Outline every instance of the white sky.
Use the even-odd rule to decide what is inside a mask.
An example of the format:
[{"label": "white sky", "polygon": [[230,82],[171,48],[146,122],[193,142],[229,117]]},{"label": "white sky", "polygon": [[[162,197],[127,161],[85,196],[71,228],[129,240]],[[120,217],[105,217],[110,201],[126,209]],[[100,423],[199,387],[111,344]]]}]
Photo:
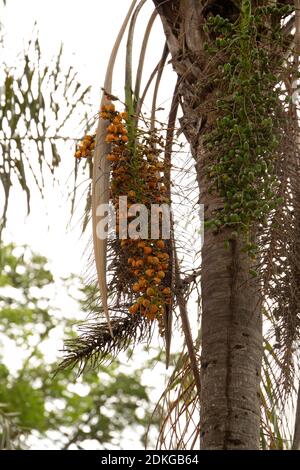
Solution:
[{"label": "white sky", "polygon": [[[66,65],[73,65],[79,74],[79,80],[85,86],[92,85],[92,97],[96,107],[100,96],[100,88],[103,84],[105,71],[111,48],[132,0],[116,0],[109,2],[94,0],[43,0],[7,0],[7,4],[1,15],[5,44],[4,60],[10,65],[14,65],[15,59],[26,44],[31,35],[35,20],[39,30],[43,56],[50,59],[57,51],[62,42],[64,47]],[[66,232],[69,213],[67,209],[67,195],[65,189],[65,183],[74,169],[72,153],[67,153],[61,157],[66,160],[60,173],[61,187],[48,197],[46,203],[47,215],[45,211],[45,203],[36,192],[32,199],[32,209],[30,217],[25,217],[24,195],[14,192],[11,198],[11,207],[5,241],[14,241],[18,244],[27,243],[49,258],[54,274],[66,275],[70,272],[82,272],[82,256],[85,242],[80,242],[80,226],[75,224]],[[151,72],[159,59],[162,51],[164,39],[159,19],[157,19],[153,31],[144,73],[145,78]],[[117,63],[113,91],[122,98],[124,71],[124,43]],[[141,36],[153,8],[151,0],[149,0],[143,8],[136,32],[137,39]],[[163,93],[164,98],[171,99],[172,89],[170,85],[174,78],[171,73]],[[136,41],[138,54],[141,40]]]}]

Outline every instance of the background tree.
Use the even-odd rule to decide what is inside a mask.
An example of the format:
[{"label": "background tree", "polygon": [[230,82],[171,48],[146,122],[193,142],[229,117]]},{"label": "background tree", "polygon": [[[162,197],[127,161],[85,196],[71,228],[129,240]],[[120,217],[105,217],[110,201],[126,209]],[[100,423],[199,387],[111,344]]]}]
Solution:
[{"label": "background tree", "polygon": [[[17,248],[12,245],[7,245],[1,249],[0,302],[0,344],[1,368],[0,403],[4,404],[1,409],[0,432],[0,440],[3,448],[28,448],[42,446],[61,448],[85,448],[87,442],[92,441],[94,448],[119,447],[123,438],[128,442],[132,439],[144,439],[144,432],[149,420],[149,399],[148,390],[140,384],[143,370],[140,366],[128,374],[124,362],[117,361],[97,371],[91,370],[87,371],[83,379],[73,385],[74,374],[69,370],[53,375],[58,354],[49,354],[49,349],[54,348],[63,331],[65,335],[72,335],[72,330],[75,320],[70,312],[63,311],[55,305],[54,292],[58,288],[62,298],[63,289],[54,279],[47,266],[47,259],[34,253],[27,247]],[[78,279],[73,277],[62,282],[67,295],[81,297],[80,308],[86,309],[87,296]],[[74,293],[76,284],[81,290]],[[14,367],[11,359],[14,355]]]},{"label": "background tree", "polygon": [[[5,225],[10,192],[13,185],[22,189],[26,196],[28,213],[30,209],[30,193],[38,189],[40,197],[44,197],[48,181],[54,181],[54,174],[61,162],[61,153],[69,146],[75,147],[75,137],[69,135],[68,128],[79,128],[86,125],[85,111],[89,108],[88,101],[89,87],[85,88],[79,83],[76,72],[73,67],[63,65],[63,46],[51,61],[46,62],[42,54],[38,37],[37,24],[33,29],[32,37],[26,49],[20,52],[13,65],[2,63],[0,69],[1,76],[0,99],[0,162],[1,196],[4,202],[2,210],[0,225],[1,231]],[[0,36],[0,50],[6,47],[5,38]],[[5,3],[1,2],[0,8],[5,9]],[[78,119],[78,114],[83,117]]]}]

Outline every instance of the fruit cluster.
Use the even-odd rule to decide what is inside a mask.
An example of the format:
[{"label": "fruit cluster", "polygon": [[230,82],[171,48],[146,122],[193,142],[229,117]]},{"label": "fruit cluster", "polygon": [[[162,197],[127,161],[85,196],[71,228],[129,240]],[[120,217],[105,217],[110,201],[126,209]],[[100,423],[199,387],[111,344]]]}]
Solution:
[{"label": "fruit cluster", "polygon": [[134,204],[143,204],[149,210],[152,204],[168,203],[167,191],[163,176],[164,164],[159,161],[159,148],[160,140],[154,132],[140,131],[139,138],[131,142],[127,132],[129,118],[127,112],[119,113],[112,104],[101,107],[100,117],[109,121],[105,141],[111,144],[110,152],[106,158],[111,164],[110,197],[114,205],[116,214],[116,231],[121,252],[121,256],[124,261],[123,272],[123,278],[127,284],[128,290],[134,298],[134,302],[129,309],[129,313],[142,315],[152,321],[157,318],[161,329],[163,329],[163,314],[165,306],[171,303],[171,290],[169,286],[169,256],[166,242],[162,239],[151,239],[150,228],[148,233],[149,238],[139,236],[127,238],[120,237],[121,232],[120,223],[125,216],[129,224],[132,217],[122,214],[119,202],[119,196],[127,196],[127,204],[126,211]]},{"label": "fruit cluster", "polygon": [[84,137],[76,149],[75,154],[74,156],[79,159],[82,158],[92,157],[93,153],[95,146],[95,138],[96,138],[95,134],[93,135],[85,135]]},{"label": "fruit cluster", "polygon": [[[267,24],[267,19],[261,16],[262,11],[256,11],[252,16],[249,9],[243,8],[239,23],[233,24],[218,15],[209,19],[206,26],[211,38],[218,37],[204,46],[214,69],[212,73],[212,85],[218,89],[219,96],[216,101],[215,118],[214,125],[205,137],[205,146],[210,159],[207,169],[211,192],[216,192],[224,199],[224,206],[214,214],[213,218],[206,222],[206,227],[219,230],[226,226],[231,228],[234,237],[241,233],[246,241],[245,249],[251,257],[255,257],[256,245],[252,243],[250,234],[252,229],[266,224],[269,214],[283,201],[278,196],[279,182],[274,171],[280,150],[281,137],[283,133],[281,111],[283,90],[277,86],[285,50],[287,46],[279,28],[274,27],[268,34],[263,35],[261,31],[263,24]],[[278,14],[278,10],[269,9],[267,14]],[[286,16],[286,8],[280,13]],[[247,6],[250,2],[242,2]]]}]

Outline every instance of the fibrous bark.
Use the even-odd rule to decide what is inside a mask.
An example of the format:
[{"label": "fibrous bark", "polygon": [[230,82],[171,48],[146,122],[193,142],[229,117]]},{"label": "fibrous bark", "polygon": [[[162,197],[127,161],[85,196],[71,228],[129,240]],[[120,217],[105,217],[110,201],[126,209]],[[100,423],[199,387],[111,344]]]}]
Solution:
[{"label": "fibrous bark", "polygon": [[[202,301],[201,402],[201,449],[259,449],[260,405],[259,388],[262,353],[261,311],[259,287],[249,274],[250,262],[248,258],[241,250],[241,241],[237,239],[230,239],[230,234],[225,231],[217,232],[206,231],[202,253],[202,270],[201,283]],[[162,21],[174,69],[179,77],[179,91],[183,112],[182,129],[190,145],[195,162],[200,193],[200,201],[204,206],[204,217],[209,218],[214,210],[221,208],[223,203],[217,194],[209,194],[206,176],[207,157],[202,144],[204,136],[214,124],[213,115],[208,116],[199,111],[200,104],[202,111],[206,100],[213,107],[216,89],[207,90],[205,95],[198,93],[197,85],[205,65],[203,61],[203,42],[208,39],[202,29],[207,15],[214,14],[235,18],[239,12],[239,2],[223,1],[168,0],[170,1],[153,0]],[[229,239],[229,248],[224,242]]]}]

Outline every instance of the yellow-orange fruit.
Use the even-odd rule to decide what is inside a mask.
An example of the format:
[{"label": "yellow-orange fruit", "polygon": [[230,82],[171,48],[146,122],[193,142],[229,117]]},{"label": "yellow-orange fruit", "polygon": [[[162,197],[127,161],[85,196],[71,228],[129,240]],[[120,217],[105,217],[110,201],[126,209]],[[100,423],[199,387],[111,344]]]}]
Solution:
[{"label": "yellow-orange fruit", "polygon": [[164,271],[168,270],[168,264],[165,264],[165,263],[161,265],[162,270],[164,270]]},{"label": "yellow-orange fruit", "polygon": [[133,198],[136,197],[136,192],[132,190],[128,192],[128,196]]},{"label": "yellow-orange fruit", "polygon": [[105,136],[105,141],[108,142],[112,142],[118,139],[117,138],[114,134],[107,134],[106,138]]},{"label": "yellow-orange fruit", "polygon": [[153,280],[156,284],[159,284],[161,282],[161,278],[157,277],[154,277]]},{"label": "yellow-orange fruit", "polygon": [[129,263],[127,264],[133,264],[131,263],[135,260],[132,258],[128,258],[127,262]]},{"label": "yellow-orange fruit", "polygon": [[145,308],[149,307],[150,303],[150,300],[148,299],[143,299],[142,304]]},{"label": "yellow-orange fruit", "polygon": [[148,255],[148,254],[152,253],[152,248],[148,246],[145,246],[144,249],[144,254]]},{"label": "yellow-orange fruit", "polygon": [[139,309],[139,305],[137,303],[135,304],[134,304],[128,309],[131,314],[133,314],[137,313],[138,309]]},{"label": "yellow-orange fruit", "polygon": [[165,246],[165,242],[162,240],[158,240],[156,243],[157,247],[161,249],[163,249]]},{"label": "yellow-orange fruit", "polygon": [[115,105],[113,104],[110,104],[106,105],[106,110],[110,112],[114,112],[115,110]]},{"label": "yellow-orange fruit", "polygon": [[140,287],[139,283],[134,283],[132,286],[132,290],[135,292],[139,292],[140,288]]},{"label": "yellow-orange fruit", "polygon": [[80,158],[81,156],[81,152],[79,149],[77,152],[76,150],[75,156],[76,158]]},{"label": "yellow-orange fruit", "polygon": [[149,306],[149,310],[148,310],[150,315],[153,314],[157,313],[158,309],[157,305],[152,304],[152,305]]},{"label": "yellow-orange fruit", "polygon": [[163,292],[164,295],[170,295],[171,293],[171,289],[169,287],[165,287],[167,288],[164,288],[162,292]]},{"label": "yellow-orange fruit", "polygon": [[116,134],[118,131],[118,127],[116,125],[112,124],[111,124],[107,127],[107,131],[111,133]]},{"label": "yellow-orange fruit", "polygon": [[155,256],[153,256],[151,260],[151,264],[154,265],[158,265],[159,263],[159,258]]},{"label": "yellow-orange fruit", "polygon": [[160,259],[164,260],[168,260],[169,258],[169,254],[165,252],[161,253],[158,253],[157,255]]},{"label": "yellow-orange fruit", "polygon": [[149,287],[150,288],[147,288],[146,292],[148,296],[154,296],[155,294],[155,292],[153,288]]},{"label": "yellow-orange fruit", "polygon": [[140,259],[138,260],[137,260],[135,264],[137,268],[138,267],[142,267],[144,263],[145,262],[141,259]]},{"label": "yellow-orange fruit", "polygon": [[145,242],[143,241],[138,242],[138,246],[137,244],[138,248],[144,248],[145,246]]},{"label": "yellow-orange fruit", "polygon": [[142,278],[140,278],[138,282],[140,286],[140,287],[144,287],[148,284],[147,283],[146,279]]},{"label": "yellow-orange fruit", "polygon": [[112,154],[108,154],[106,158],[107,160],[111,162],[115,162],[118,161],[118,157],[117,156]]},{"label": "yellow-orange fruit", "polygon": [[147,269],[145,272],[145,274],[149,277],[153,276],[154,274],[154,270],[152,269]]},{"label": "yellow-orange fruit", "polygon": [[156,275],[157,275],[158,278],[162,279],[166,276],[165,275],[164,271],[158,271]]},{"label": "yellow-orange fruit", "polygon": [[122,135],[121,139],[123,143],[124,142],[128,142],[129,139],[128,139],[127,135]]}]

